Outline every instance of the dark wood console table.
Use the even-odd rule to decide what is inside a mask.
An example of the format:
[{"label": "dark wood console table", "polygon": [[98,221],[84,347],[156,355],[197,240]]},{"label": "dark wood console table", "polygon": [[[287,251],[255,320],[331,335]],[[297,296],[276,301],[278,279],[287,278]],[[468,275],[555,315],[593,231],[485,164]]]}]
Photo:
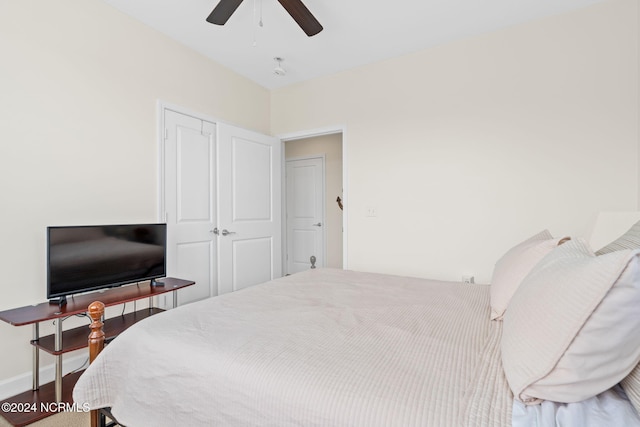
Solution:
[{"label": "dark wood console table", "polygon": [[[109,340],[140,320],[163,311],[159,308],[153,307],[153,297],[173,291],[173,308],[177,306],[177,290],[193,285],[194,281],[171,278],[163,278],[164,286],[153,286],[148,282],[118,287],[68,298],[67,304],[62,306],[45,303],[8,310],[0,312],[0,319],[14,326],[33,325],[33,338],[30,342],[33,346],[33,360],[32,371],[33,385],[32,390],[12,397],[2,402],[33,403],[47,402],[54,398],[56,402],[65,402],[72,403],[71,392],[79,374],[69,374],[69,381],[65,381],[63,391],[62,366],[62,354],[87,347],[89,331],[88,325],[67,330],[62,329],[62,321],[69,316],[85,313],[92,302],[101,301],[106,307],[149,298],[149,308],[104,320],[105,339]],[[39,350],[50,353],[56,357],[56,374],[54,382],[39,386]],[[50,413],[31,412],[25,413],[3,413],[2,416],[15,426],[23,426],[50,415]],[[39,334],[39,323],[54,320],[56,328],[54,334],[42,337]]]}]

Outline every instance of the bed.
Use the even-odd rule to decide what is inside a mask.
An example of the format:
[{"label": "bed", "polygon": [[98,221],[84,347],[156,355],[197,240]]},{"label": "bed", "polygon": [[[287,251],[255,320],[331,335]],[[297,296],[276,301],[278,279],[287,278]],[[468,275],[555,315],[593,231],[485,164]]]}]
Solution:
[{"label": "bed", "polygon": [[[315,269],[173,309],[141,321],[110,343],[80,378],[74,390],[74,400],[98,408],[108,407],[121,424],[129,426],[350,426],[568,426],[611,425],[640,426],[639,415],[619,382],[628,376],[640,360],[640,351],[615,356],[616,370],[598,385],[603,390],[579,401],[564,402],[547,399],[528,400],[526,393],[544,393],[552,373],[520,388],[520,375],[547,356],[541,344],[541,355],[529,351],[533,361],[524,365],[509,359],[518,347],[532,344],[522,338],[518,316],[527,309],[510,309],[531,296],[525,283],[543,280],[554,264],[530,271],[521,285],[525,298],[515,293],[506,313],[496,314],[492,287],[333,269]],[[639,250],[627,250],[625,256],[604,256],[597,263],[610,265],[614,257],[627,285],[634,287],[640,283]],[[559,240],[542,234],[533,241],[539,247],[542,240],[550,249],[537,257],[536,267],[553,251],[564,263],[585,245],[579,241],[558,246]],[[544,335],[562,334],[564,327],[552,324],[547,333],[544,319],[539,323]],[[623,337],[640,350],[640,327]],[[545,306],[544,295],[532,298]],[[517,337],[512,346],[504,337]],[[582,340],[579,336],[566,345]],[[624,268],[619,260],[628,259]]]}]

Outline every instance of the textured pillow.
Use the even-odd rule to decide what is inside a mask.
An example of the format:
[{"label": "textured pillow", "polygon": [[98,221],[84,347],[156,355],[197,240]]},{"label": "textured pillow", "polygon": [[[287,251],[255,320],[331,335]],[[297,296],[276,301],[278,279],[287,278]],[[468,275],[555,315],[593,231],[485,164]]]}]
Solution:
[{"label": "textured pillow", "polygon": [[501,320],[514,293],[522,281],[535,265],[547,254],[557,246],[560,239],[554,239],[548,230],[544,230],[512,248],[501,257],[497,262],[494,268],[490,290],[491,320]]},{"label": "textured pillow", "polygon": [[526,403],[538,403],[540,399],[568,403],[584,400],[610,388],[627,376],[640,360],[640,250],[619,251],[596,257],[582,238],[568,242],[548,254],[529,274],[515,293],[505,316],[501,347],[504,370],[509,384],[516,398]]},{"label": "textured pillow", "polygon": [[631,227],[627,232],[617,239],[607,245],[596,252],[596,255],[601,255],[612,252],[621,250],[630,249],[636,249],[640,248],[640,221],[639,221]]},{"label": "textured pillow", "polygon": [[638,413],[640,413],[640,365],[636,365],[636,366],[632,371],[621,383],[621,385],[628,397]]}]

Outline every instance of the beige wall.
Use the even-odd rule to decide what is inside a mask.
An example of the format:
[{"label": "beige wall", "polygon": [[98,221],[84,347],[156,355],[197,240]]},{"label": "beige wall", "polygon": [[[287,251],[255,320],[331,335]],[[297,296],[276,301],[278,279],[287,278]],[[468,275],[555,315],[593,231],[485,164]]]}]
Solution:
[{"label": "beige wall", "polygon": [[[158,156],[156,134],[156,101],[160,99],[224,121],[267,133],[270,123],[268,91],[122,14],[99,0],[3,1],[0,16],[0,126],[3,138],[0,144],[0,182],[3,201],[0,211],[2,275],[0,282],[0,310],[46,300],[45,254],[45,229],[47,225],[157,221]],[[0,321],[2,348],[0,359],[0,381],[30,370],[30,327],[14,328]],[[45,357],[43,364],[52,363]]]},{"label": "beige wall", "polygon": [[343,200],[342,187],[342,134],[332,134],[285,142],[285,159],[323,154],[325,155],[325,172],[326,178],[325,182],[326,196],[325,204],[326,208],[325,228],[327,241],[326,242],[327,253],[326,266],[334,268],[342,268],[343,263],[342,230],[343,211],[340,210],[336,202],[338,196]]},{"label": "beige wall", "polygon": [[[457,280],[464,274],[474,274],[479,282],[489,282],[494,263],[508,247],[547,227],[555,235],[582,235],[598,211],[636,210],[638,203],[638,6],[636,0],[612,0],[577,11],[494,32],[277,90],[272,93],[272,134],[283,134],[345,124],[345,138],[348,209],[348,267],[353,269]],[[377,207],[377,218],[365,217],[367,207]]]}]

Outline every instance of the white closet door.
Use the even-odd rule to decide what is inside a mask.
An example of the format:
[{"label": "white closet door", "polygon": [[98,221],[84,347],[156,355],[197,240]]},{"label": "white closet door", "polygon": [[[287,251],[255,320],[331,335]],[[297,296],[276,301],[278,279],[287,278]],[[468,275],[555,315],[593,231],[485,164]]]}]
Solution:
[{"label": "white closet door", "polygon": [[216,188],[216,125],[193,117],[164,109],[165,113],[164,170],[164,191],[165,219],[167,223],[167,268],[169,276],[193,280],[197,283],[180,291],[178,297],[180,304],[203,299],[217,294],[217,277],[216,264],[217,258],[216,237],[213,231],[217,223]]},{"label": "white closet door", "polygon": [[219,209],[218,213],[220,234],[219,238],[219,293],[234,291],[280,277],[282,268],[281,239],[281,143],[278,139],[228,125],[217,124],[218,148]]}]

